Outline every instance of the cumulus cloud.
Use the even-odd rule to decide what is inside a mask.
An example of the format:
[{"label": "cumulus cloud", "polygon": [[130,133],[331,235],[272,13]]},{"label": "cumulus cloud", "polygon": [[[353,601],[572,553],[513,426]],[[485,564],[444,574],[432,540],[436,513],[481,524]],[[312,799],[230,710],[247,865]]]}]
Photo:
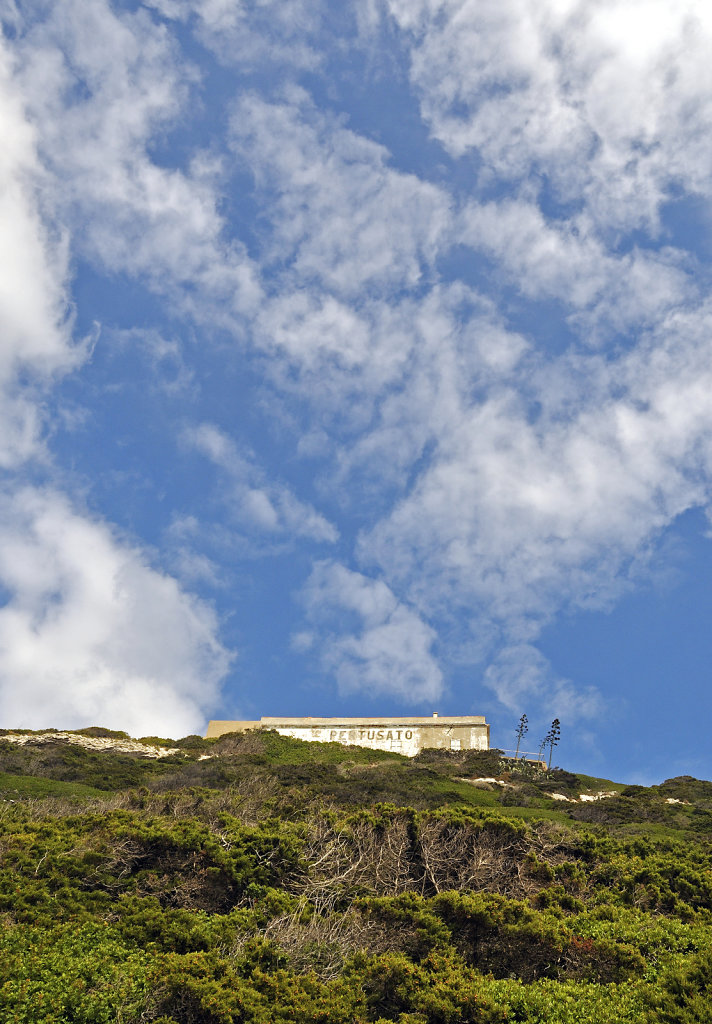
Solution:
[{"label": "cumulus cloud", "polygon": [[[54,378],[78,365],[84,355],[83,348],[72,344],[68,308],[64,289],[67,276],[66,248],[49,209],[42,209],[40,203],[45,176],[37,154],[37,135],[27,120],[22,94],[13,75],[14,68],[5,44],[0,39],[0,131],[4,140],[0,157],[0,218],[4,227],[0,236],[0,466],[8,470],[40,452],[42,424],[39,402],[42,391]],[[20,375],[25,376],[25,386],[21,388],[17,382]]]},{"label": "cumulus cloud", "polygon": [[599,715],[605,706],[599,692],[590,686],[585,690],[577,689],[570,681],[557,678],[550,664],[540,651],[528,644],[515,644],[503,648],[488,665],[483,675],[483,684],[495,693],[498,699],[509,711],[518,714],[523,707],[535,705],[539,719],[556,716],[570,724]]},{"label": "cumulus cloud", "polygon": [[[414,705],[434,700],[443,693],[443,676],[432,650],[437,638],[435,632],[414,610],[398,600],[386,583],[350,570],[338,563],[324,561],[316,563],[302,593],[308,617],[318,628],[318,652],[323,669],[335,678],[342,693],[387,694]],[[314,643],[313,637],[303,632],[295,635],[294,642],[297,649],[308,650]]]},{"label": "cumulus cloud", "polygon": [[[544,374],[529,374],[530,397],[536,396],[539,414],[533,418],[521,390],[508,389],[473,407],[447,436],[441,436],[437,455],[419,477],[410,494],[359,540],[362,565],[376,567],[397,593],[406,594],[427,618],[471,615],[475,630],[492,634],[489,656],[494,656],[497,642],[509,645],[535,641],[543,624],[563,608],[608,608],[621,591],[637,582],[651,552],[668,526],[686,509],[709,502],[711,488],[712,422],[708,397],[712,383],[708,355],[710,311],[705,308],[671,316],[633,350],[612,364],[595,356],[583,360],[590,373],[591,393],[577,393],[574,401]],[[502,683],[502,698],[509,703],[510,683]],[[489,677],[491,686],[506,678],[497,672]]]},{"label": "cumulus cloud", "polygon": [[[65,317],[66,254],[55,226],[63,219],[71,235],[70,249],[102,272],[127,274],[170,301],[170,310],[239,336],[248,360],[291,407],[299,453],[322,466],[318,487],[362,526],[352,566],[318,562],[304,590],[308,627],[295,635],[295,648],[313,652],[341,688],[425,701],[443,692],[444,642],[457,619],[462,647],[477,636],[485,683],[512,709],[524,693],[551,694],[575,716],[595,713],[595,695],[575,693],[532,648],[542,624],[563,608],[605,607],[634,580],[663,533],[685,509],[711,502],[709,312],[700,262],[665,236],[665,206],[680,195],[709,201],[712,136],[711,18],[696,1],[632,0],[596,4],[574,0],[384,0],[410,58],[410,81],[444,161],[427,180],[398,169],[386,147],[367,138],[294,85],[266,88],[257,79],[224,110],[230,133],[206,151],[192,142],[186,158],[160,162],[161,143],[202,99],[200,75],[180,51],[174,22],[249,71],[265,58],[318,73],[322,6],[155,0],[135,11],[70,0],[33,7],[34,21],[18,21],[14,66],[2,65],[0,113],[8,142],[0,162],[7,198],[0,352],[6,466],[36,451],[42,416],[33,392],[17,390],[19,366],[46,378],[76,365]],[[337,528],[217,428],[205,422],[183,436],[220,470],[233,525],[268,538],[335,543]],[[79,516],[55,494],[51,502],[114,552],[96,560],[114,580],[125,557],[138,592],[173,586],[99,525]],[[220,204],[233,176],[253,181],[250,251]],[[184,545],[179,552],[185,578],[215,582],[220,570]],[[175,365],[191,381],[190,358],[145,336],[157,363]],[[10,523],[40,521],[22,495],[5,503]],[[203,606],[173,589],[176,617]],[[379,45],[373,4],[360,19]],[[529,303],[531,324],[517,314],[512,292]],[[101,653],[119,680],[123,655]],[[121,600],[105,614],[127,615]],[[50,599],[35,597],[40,619]],[[34,184],[44,174],[41,204]]]},{"label": "cumulus cloud", "polygon": [[5,599],[0,611],[0,706],[4,721],[29,728],[51,726],[76,727],[106,722],[136,735],[155,734],[179,736],[201,730],[208,712],[217,704],[220,682],[229,668],[230,656],[216,639],[217,623],[211,607],[181,591],[175,580],[151,568],[142,552],[118,540],[107,525],[77,512],[60,493],[28,487],[0,500],[0,583]]},{"label": "cumulus cloud", "polygon": [[235,328],[237,311],[253,309],[261,291],[243,245],[223,238],[224,222],[218,211],[221,164],[207,153],[195,148],[186,168],[162,166],[150,153],[157,134],[168,130],[182,115],[189,98],[197,99],[198,77],[195,67],[183,59],[170,34],[145,11],[117,11],[104,1],[88,5],[80,0],[66,0],[24,27],[16,46],[18,72],[30,116],[36,125],[41,155],[52,174],[52,192],[59,211],[72,232],[72,242],[79,253],[112,271],[140,277],[143,283],[179,302],[181,309],[203,321],[210,315],[214,321]]},{"label": "cumulus cloud", "polygon": [[411,54],[411,77],[420,97],[422,113],[432,132],[454,155],[476,150],[484,162],[485,172],[520,182],[534,172],[548,177],[563,200],[586,204],[596,222],[617,231],[658,226],[659,207],[672,183],[681,183],[684,190],[709,195],[712,115],[712,73],[709,60],[712,24],[708,9],[694,0],[671,5],[663,0],[621,0],[615,3],[514,0],[460,3],[455,0],[424,0],[420,3],[387,0],[387,10],[406,36]]},{"label": "cumulus cloud", "polygon": [[496,260],[498,273],[530,299],[553,298],[563,303],[569,312],[568,321],[587,345],[598,345],[614,336],[640,330],[658,322],[666,313],[682,304],[699,301],[699,287],[694,278],[688,255],[667,246],[654,251],[633,247],[629,252],[617,253],[606,246],[587,215],[555,221],[547,218],[535,201],[521,199],[508,199],[497,202],[469,203],[463,213],[460,226],[462,242]]},{"label": "cumulus cloud", "polygon": [[[234,123],[237,151],[252,167],[271,222],[263,262],[280,268],[279,285],[299,281],[300,291],[281,293],[260,313],[260,325],[275,354],[309,369],[301,383],[321,406],[351,397],[348,445],[334,445],[338,485],[359,472],[405,490],[374,525],[363,529],[356,553],[362,567],[375,567],[392,591],[432,623],[468,613],[479,631],[499,637],[506,649],[537,636],[542,624],[563,607],[605,607],[635,580],[658,538],[685,509],[709,501],[707,336],[710,314],[693,276],[699,270],[689,253],[661,244],[661,212],[675,189],[705,193],[709,186],[708,20],[696,3],[672,9],[655,1],[615,5],[539,4],[516,0],[502,4],[398,3],[386,4],[411,50],[411,76],[431,131],[455,157],[476,153],[483,166],[474,190],[484,196],[499,177],[515,190],[508,199],[468,199],[459,212],[446,192],[390,170],[379,149],[314,111],[299,92],[277,105],[252,96],[239,106]],[[494,280],[511,284],[532,302],[556,299],[558,327],[575,328],[586,345],[612,346],[603,356],[547,353],[540,356],[500,318],[462,310],[432,272],[455,241],[486,253]],[[485,372],[486,337],[499,338],[500,372]],[[648,235],[645,246],[627,236],[636,229]],[[385,240],[373,227],[388,224]],[[418,298],[403,295],[420,285]],[[587,698],[578,713],[596,705]]]},{"label": "cumulus cloud", "polygon": [[322,454],[336,461],[323,485],[339,492],[350,473],[403,480],[428,444],[437,440],[439,425],[457,418],[462,396],[507,376],[529,345],[519,332],[509,329],[490,301],[460,281],[441,283],[437,268],[439,258],[468,238],[468,222],[457,217],[447,190],[391,167],[387,149],[347,128],[340,120],[319,110],[303,89],[289,88],[278,103],[250,93],[238,101],[231,124],[233,149],[253,174],[266,228],[260,235],[260,261],[265,278],[265,299],[252,322],[253,341],[270,357],[263,370],[283,394],[307,402],[319,421]]},{"label": "cumulus cloud", "polygon": [[[229,668],[230,656],[217,639],[218,621],[208,605],[181,591],[176,581],[151,568],[141,549],[117,538],[109,526],[76,510],[69,498],[54,487],[28,487],[22,480],[29,464],[35,473],[56,473],[48,446],[43,445],[48,387],[88,358],[88,344],[73,340],[69,298],[70,241],[67,226],[69,183],[64,190],[57,178],[60,149],[79,141],[80,126],[91,132],[91,125],[56,105],[70,91],[68,66],[57,42],[40,29],[31,41],[20,42],[11,61],[5,42],[0,42],[0,123],[4,143],[0,159],[0,215],[4,224],[0,248],[0,466],[6,470],[0,502],[0,706],[5,720],[25,726],[113,724],[137,733],[153,732],[183,734],[202,727],[206,713],[217,701],[219,684]],[[83,57],[92,57],[98,77],[101,53],[88,44],[101,42],[101,8],[92,9],[97,21],[70,2],[54,25],[83,38]],[[117,120],[104,124],[106,152],[92,154],[95,169],[107,151],[112,128],[122,135]],[[106,76],[112,66],[111,53],[103,50]],[[119,34],[115,40],[119,53],[127,40]],[[24,22],[18,17],[15,28],[21,37]],[[81,145],[70,155],[81,163]],[[100,173],[112,177],[106,164]]]},{"label": "cumulus cloud", "polygon": [[436,255],[451,218],[447,193],[432,184],[388,166],[388,150],[317,110],[307,94],[302,89],[290,88],[283,103],[268,103],[254,93],[239,100],[232,121],[233,143],[237,152],[248,162],[261,193],[269,200],[268,210],[274,232],[263,258],[286,261],[299,281],[313,281],[342,299],[416,285]]},{"label": "cumulus cloud", "polygon": [[258,3],[235,3],[229,0],[151,0],[147,5],[158,11],[165,17],[192,23],[197,36],[204,45],[212,49],[225,64],[236,64],[242,69],[263,68],[266,64],[303,69],[316,69],[321,63],[323,58],[315,36],[322,27],[322,5],[314,0],[294,0],[288,6],[276,0],[262,0]]},{"label": "cumulus cloud", "polygon": [[227,435],[212,424],[205,423],[184,432],[184,441],[199,451],[224,471],[230,483],[229,490],[224,499],[235,519],[245,527],[269,535],[282,535],[303,537],[318,542],[334,543],[338,538],[337,529],[311,506],[297,499],[288,487],[267,479],[254,462],[239,453],[235,445]]}]

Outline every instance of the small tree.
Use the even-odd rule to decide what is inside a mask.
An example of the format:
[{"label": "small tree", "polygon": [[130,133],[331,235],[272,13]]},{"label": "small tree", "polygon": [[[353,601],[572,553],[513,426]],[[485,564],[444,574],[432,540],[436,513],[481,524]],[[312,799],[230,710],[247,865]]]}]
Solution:
[{"label": "small tree", "polygon": [[556,717],[553,721],[550,729],[540,744],[538,755],[538,760],[542,761],[547,745],[549,748],[549,753],[547,765],[547,770],[551,769],[551,764],[553,753],[553,748],[558,745],[560,737],[560,722]]},{"label": "small tree", "polygon": [[547,739],[549,750],[548,769],[550,769],[553,756],[553,748],[558,745],[560,738],[560,722],[558,718],[555,718],[552,723]]},{"label": "small tree", "polygon": [[550,733],[547,733],[545,737],[542,740],[538,752],[537,759],[540,763],[544,757],[544,752],[546,747],[549,742],[550,738]]},{"label": "small tree", "polygon": [[517,744],[515,754],[515,761],[518,757],[518,754],[522,738],[528,731],[528,720],[526,714],[522,714],[521,718],[520,718],[517,730]]}]

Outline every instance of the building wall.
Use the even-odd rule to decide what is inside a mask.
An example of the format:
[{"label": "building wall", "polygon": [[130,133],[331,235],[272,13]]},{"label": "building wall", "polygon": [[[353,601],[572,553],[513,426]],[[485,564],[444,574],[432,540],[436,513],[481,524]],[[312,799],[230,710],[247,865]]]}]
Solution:
[{"label": "building wall", "polygon": [[208,738],[234,731],[270,729],[287,736],[307,741],[322,742],[334,742],[396,752],[413,757],[422,749],[431,748],[454,750],[466,749],[489,750],[489,727],[482,716],[440,716],[429,717],[411,716],[407,717],[335,718],[284,718],[264,717],[260,720],[251,722],[211,721],[206,734]]}]

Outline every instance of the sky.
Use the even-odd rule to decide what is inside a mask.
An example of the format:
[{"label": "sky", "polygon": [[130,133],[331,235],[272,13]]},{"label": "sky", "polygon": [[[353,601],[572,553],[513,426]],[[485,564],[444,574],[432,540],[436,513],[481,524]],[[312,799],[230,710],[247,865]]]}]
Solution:
[{"label": "sky", "polygon": [[561,720],[560,765],[594,775],[647,784],[684,773],[712,779],[710,672],[712,664],[712,6],[702,0],[230,0],[0,0],[0,721],[4,727],[71,728],[99,724],[141,735],[202,734],[208,720],[284,715],[484,714],[495,746],[512,748],[520,714],[529,718],[528,749],[537,750],[554,716]]}]

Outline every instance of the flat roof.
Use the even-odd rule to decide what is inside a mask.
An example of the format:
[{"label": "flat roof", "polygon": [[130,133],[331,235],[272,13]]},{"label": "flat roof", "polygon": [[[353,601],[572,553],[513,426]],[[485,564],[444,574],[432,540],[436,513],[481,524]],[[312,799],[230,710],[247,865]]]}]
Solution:
[{"label": "flat roof", "polygon": [[[441,725],[486,725],[485,716],[447,716],[433,715],[431,716],[379,716],[357,717],[318,717],[264,716],[258,721],[236,721],[229,724],[293,727],[311,727],[315,728],[341,726],[350,727],[393,724],[426,726]],[[216,720],[210,724],[227,724],[229,720]]]}]

